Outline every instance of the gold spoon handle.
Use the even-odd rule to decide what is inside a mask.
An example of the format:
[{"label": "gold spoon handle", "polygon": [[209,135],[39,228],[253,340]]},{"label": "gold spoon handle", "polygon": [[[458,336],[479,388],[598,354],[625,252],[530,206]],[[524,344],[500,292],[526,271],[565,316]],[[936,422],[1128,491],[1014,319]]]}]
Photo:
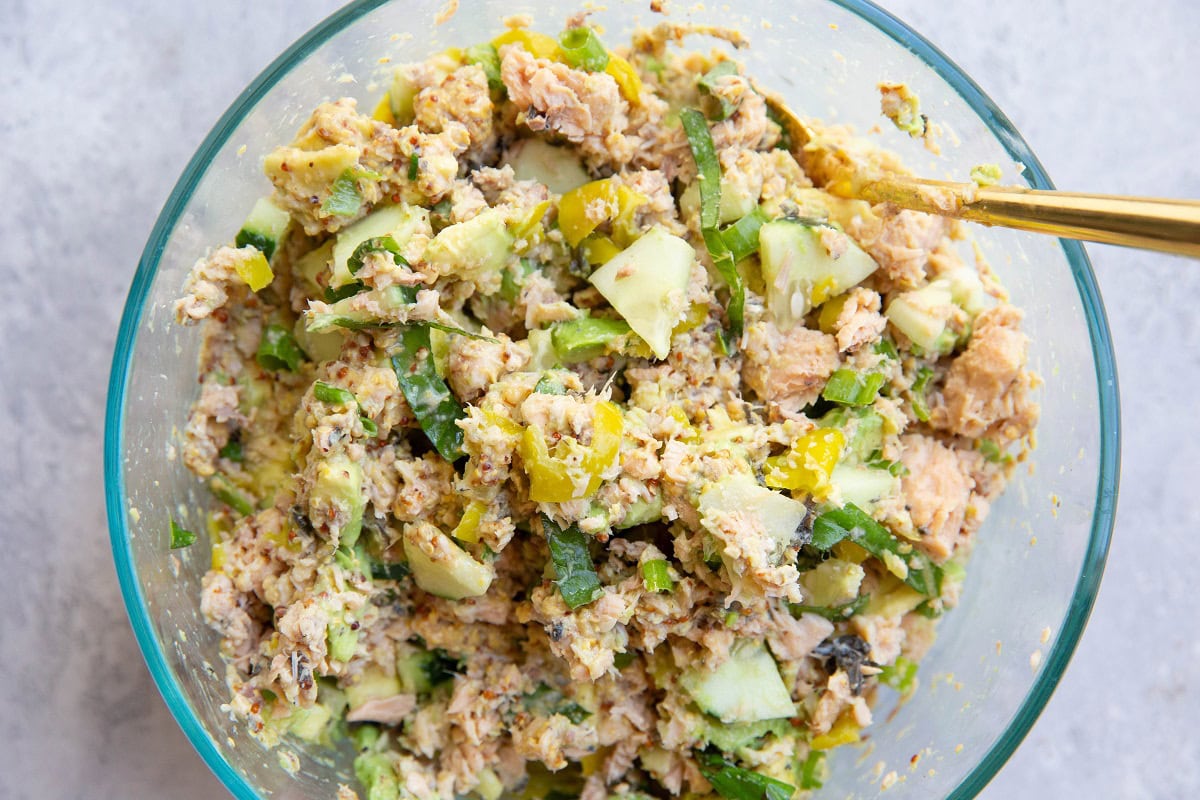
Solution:
[{"label": "gold spoon handle", "polygon": [[1200,258],[1200,201],[1130,197],[1038,190],[1016,187],[978,187],[974,184],[936,181],[900,176],[889,176],[865,182],[854,188],[854,195],[869,202],[890,202],[907,209],[943,215],[988,225],[997,225],[1069,238],[1159,251]]}]

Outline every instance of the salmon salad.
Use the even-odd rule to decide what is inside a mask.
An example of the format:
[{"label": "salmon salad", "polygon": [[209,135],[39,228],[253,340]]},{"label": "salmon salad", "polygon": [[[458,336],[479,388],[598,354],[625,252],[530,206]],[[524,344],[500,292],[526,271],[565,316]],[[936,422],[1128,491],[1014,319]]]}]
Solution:
[{"label": "salmon salad", "polygon": [[525,16],[506,19],[493,40],[393,68],[374,107],[345,98],[319,104],[291,141],[259,155],[269,185],[229,244],[211,248],[192,268],[174,308],[179,323],[200,326],[199,391],[180,433],[182,459],[214,498],[195,532],[171,521],[171,546],[212,549],[198,603],[219,638],[232,714],[269,748],[289,741],[354,750],[338,800],[553,798],[789,798],[806,796],[828,778],[827,753],[869,737],[877,699],[913,692],[939,618],[956,605],[974,540],[1013,467],[1030,446],[1038,413],[1022,318],[957,222],[831,194],[831,178],[849,166],[904,171],[896,155],[844,128],[811,123],[826,146],[797,153],[772,104],[735,55],[748,44],[737,32],[665,22],[618,45],[578,14],[559,31],[540,33]]}]

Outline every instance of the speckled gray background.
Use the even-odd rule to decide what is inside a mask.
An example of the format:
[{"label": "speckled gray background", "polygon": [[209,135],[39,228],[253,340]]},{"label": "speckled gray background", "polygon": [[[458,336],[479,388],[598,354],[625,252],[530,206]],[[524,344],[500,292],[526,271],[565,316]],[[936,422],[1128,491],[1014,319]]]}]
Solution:
[{"label": "speckled gray background", "polygon": [[[0,292],[0,431],[8,454],[0,458],[3,553],[0,564],[0,798],[217,798],[225,795],[171,719],[143,665],[121,603],[107,540],[101,468],[104,394],[118,317],[140,250],[162,203],[194,148],[242,87],[283,48],[334,8],[331,0],[166,2],[143,0],[0,0]],[[985,793],[986,798],[1183,798],[1200,796],[1200,741],[1194,720],[1200,713],[1200,580],[1200,405],[1199,263],[1089,245],[1112,324],[1123,390],[1124,468],[1117,532],[1095,613],[1066,677],[1032,733]],[[1013,119],[1060,187],[1200,198],[1200,5],[1189,0],[1003,0],[894,0],[888,6],[961,64]]]}]

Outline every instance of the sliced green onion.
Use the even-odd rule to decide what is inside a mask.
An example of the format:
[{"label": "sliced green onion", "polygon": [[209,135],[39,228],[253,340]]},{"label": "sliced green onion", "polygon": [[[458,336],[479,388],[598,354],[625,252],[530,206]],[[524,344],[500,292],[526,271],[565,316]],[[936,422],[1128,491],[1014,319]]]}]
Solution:
[{"label": "sliced green onion", "polygon": [[562,382],[551,373],[545,373],[539,379],[534,388],[535,393],[555,395],[565,395],[565,388]]},{"label": "sliced green onion", "polygon": [[893,360],[899,360],[899,353],[893,340],[889,338],[883,338],[874,345],[874,352]]},{"label": "sliced green onion", "polygon": [[642,566],[643,583],[647,592],[670,592],[675,585],[669,574],[668,563],[665,559],[654,559],[645,562]]},{"label": "sliced green onion", "polygon": [[428,325],[413,325],[406,328],[402,334],[399,352],[391,356],[391,362],[402,392],[424,432],[439,453],[448,461],[453,462],[462,456],[463,432],[456,423],[465,417],[465,413],[443,379],[437,375],[433,360]]},{"label": "sliced green onion", "polygon": [[879,678],[880,682],[902,693],[907,693],[913,688],[918,670],[918,663],[904,656],[898,656],[894,664],[883,666]]},{"label": "sliced green onion", "polygon": [[702,92],[716,99],[718,111],[712,118],[717,121],[726,119],[734,113],[735,106],[715,92],[717,82],[721,77],[738,74],[737,65],[732,61],[726,60],[718,63],[697,81],[697,85]]},{"label": "sliced green onion", "polygon": [[329,287],[325,288],[324,301],[331,304],[353,296],[368,288],[362,281],[354,281],[335,288]]},{"label": "sliced green onion", "polygon": [[793,603],[789,605],[789,610],[794,617],[807,613],[815,614],[833,622],[843,621],[860,612],[869,603],[869,595],[862,595],[849,602],[838,606],[813,606]]},{"label": "sliced green onion", "polygon": [[791,800],[796,791],[795,787],[752,770],[738,767],[716,754],[700,754],[701,771],[719,795],[730,800]]},{"label": "sliced green onion", "polygon": [[377,173],[355,166],[345,169],[332,184],[330,195],[324,202],[322,206],[322,211],[332,216],[350,217],[356,215],[361,208],[363,200],[358,184],[358,179],[368,179],[379,180],[381,176]]},{"label": "sliced green onion", "polygon": [[526,277],[536,270],[535,262],[527,258],[521,258],[517,263],[506,268],[502,272],[500,292],[500,297],[510,303],[515,303],[518,298]]},{"label": "sliced green onion", "polygon": [[917,372],[911,388],[912,401],[911,405],[914,416],[921,422],[929,421],[930,413],[925,394],[925,390],[934,373],[931,368],[922,366]]},{"label": "sliced green onion", "polygon": [[587,538],[575,524],[563,530],[543,513],[541,520],[557,578],[556,582],[563,600],[569,608],[574,609],[595,601],[604,593],[587,547]]},{"label": "sliced green onion", "polygon": [[360,421],[365,433],[372,438],[378,435],[378,426],[372,419],[364,415],[360,416]]},{"label": "sliced green onion", "polygon": [[259,365],[268,370],[273,371],[285,370],[295,372],[304,360],[305,356],[291,332],[286,328],[277,324],[272,324],[265,327],[256,355],[256,359]]},{"label": "sliced green onion", "polygon": [[235,431],[235,433],[228,442],[218,451],[218,455],[223,458],[227,459],[236,463],[241,463],[244,459],[244,453],[243,446]]},{"label": "sliced green onion", "polygon": [[877,396],[886,379],[882,373],[859,373],[847,368],[842,368],[835,371],[828,381],[822,393],[822,397],[829,401],[852,406],[863,406],[871,404]]},{"label": "sliced green onion", "polygon": [[318,401],[332,405],[348,405],[352,403],[357,403],[356,397],[353,393],[346,389],[329,384],[322,381],[316,381],[314,385],[314,396]]},{"label": "sliced green onion", "polygon": [[940,595],[943,570],[935,564],[924,554],[914,549],[911,543],[900,541],[883,526],[856,505],[848,503],[844,508],[828,511],[815,518],[811,544],[819,550],[827,550],[847,537],[886,564],[894,558],[898,558],[906,565],[907,573],[904,582],[919,592],[931,597]]},{"label": "sliced green onion", "polygon": [[729,287],[730,297],[726,310],[729,322],[729,328],[723,341],[726,352],[735,351],[734,344],[742,335],[745,292],[741,277],[736,268],[736,262],[719,229],[721,192],[720,183],[720,167],[707,123],[702,113],[692,107],[680,110],[680,118],[697,168],[701,206],[701,229],[704,240],[716,268]]},{"label": "sliced green onion", "polygon": [[735,263],[739,262],[753,254],[759,250],[759,230],[769,219],[760,206],[723,230],[721,236]]},{"label": "sliced green onion", "polygon": [[800,789],[805,790],[820,789],[823,785],[823,766],[825,758],[825,751],[811,750],[800,768]]},{"label": "sliced green onion", "polygon": [[254,508],[250,501],[238,491],[224,475],[218,474],[211,478],[208,485],[211,492],[216,499],[232,508],[243,516],[248,516],[254,512]]},{"label": "sliced green onion", "polygon": [[992,463],[1005,464],[1010,463],[1013,459],[1012,455],[1003,451],[996,442],[990,439],[985,438],[978,441],[977,448],[986,460]]},{"label": "sliced green onion", "polygon": [[170,521],[170,549],[178,549],[190,546],[195,542],[197,537],[195,533],[179,526],[173,518]]},{"label": "sliced green onion", "polygon": [[608,51],[600,41],[593,29],[586,27],[575,27],[562,32],[559,40],[564,59],[571,67],[592,72],[601,72],[607,68],[609,61]]},{"label": "sliced green onion", "polygon": [[408,171],[407,175],[409,181],[414,181],[418,178],[419,172],[419,155],[415,150],[410,156]]},{"label": "sliced green onion", "polygon": [[496,49],[490,42],[465,48],[464,57],[467,64],[477,64],[484,70],[490,91],[503,91],[505,87],[502,80],[500,60]]},{"label": "sliced green onion", "polygon": [[347,261],[348,270],[352,275],[357,273],[361,268],[367,255],[374,252],[387,252],[393,255],[396,265],[408,265],[402,254],[400,246],[392,236],[385,235],[379,237],[369,238],[358,245]]}]

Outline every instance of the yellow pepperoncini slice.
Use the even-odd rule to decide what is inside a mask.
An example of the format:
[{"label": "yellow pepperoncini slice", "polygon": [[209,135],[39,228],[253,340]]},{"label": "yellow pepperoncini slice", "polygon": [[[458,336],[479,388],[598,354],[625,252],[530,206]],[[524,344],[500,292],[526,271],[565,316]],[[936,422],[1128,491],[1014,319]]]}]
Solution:
[{"label": "yellow pepperoncini slice", "polygon": [[626,245],[635,238],[637,231],[633,224],[633,212],[648,199],[624,185],[617,185],[610,177],[585,184],[564,194],[559,203],[558,222],[565,239],[571,247],[577,247],[603,223],[611,220],[614,224],[614,239],[618,245]]},{"label": "yellow pepperoncini slice", "polygon": [[814,737],[810,743],[810,747],[815,750],[827,750],[860,741],[860,729],[851,711],[847,710],[840,715],[828,732]]},{"label": "yellow pepperoncini slice", "polygon": [[821,305],[818,317],[818,327],[823,333],[830,334],[835,334],[837,329],[836,323],[850,295],[841,295],[841,296],[831,299]]},{"label": "yellow pepperoncini slice", "polygon": [[506,435],[512,437],[520,437],[523,433],[523,429],[520,425],[501,413],[489,408],[484,408],[482,412],[484,419],[489,427],[499,430]]},{"label": "yellow pepperoncini slice", "polygon": [[392,110],[390,94],[386,91],[372,112],[372,118],[392,126],[396,128],[396,120]]},{"label": "yellow pepperoncini slice", "polygon": [[839,429],[818,428],[805,434],[794,441],[789,451],[778,456],[769,457],[766,461],[764,479],[767,487],[800,491],[820,498],[827,494],[830,487],[830,476],[840,457],[845,444],[844,436]]},{"label": "yellow pepperoncini slice", "polygon": [[274,273],[262,251],[255,250],[254,252],[236,262],[235,267],[237,274],[249,287],[252,291],[256,292],[269,285],[274,277]]},{"label": "yellow pepperoncini slice", "polygon": [[592,233],[580,245],[581,253],[586,261],[593,266],[604,264],[620,253],[621,249],[607,236]]},{"label": "yellow pepperoncini slice", "polygon": [[615,80],[622,95],[628,102],[635,104],[639,102],[642,86],[641,80],[633,66],[625,59],[609,51],[609,60],[605,72]]},{"label": "yellow pepperoncini slice", "polygon": [[531,240],[536,234],[542,221],[550,207],[550,201],[546,200],[538,203],[521,219],[511,226],[510,230],[516,241]]},{"label": "yellow pepperoncini slice", "polygon": [[623,431],[623,420],[620,410],[611,402],[604,401],[596,404],[593,414],[592,444],[585,447],[572,437],[564,437],[555,445],[554,452],[550,452],[540,427],[531,425],[524,430],[520,446],[525,471],[530,480],[530,499],[536,502],[562,502],[589,497],[599,489],[603,474],[618,458]]},{"label": "yellow pepperoncini slice", "polygon": [[811,294],[812,305],[816,306],[822,304],[832,296],[836,287],[836,281],[831,277],[826,277],[816,283],[813,287]]},{"label": "yellow pepperoncini slice", "polygon": [[492,45],[498,50],[503,44],[518,44],[536,58],[544,58],[554,60],[561,60],[562,52],[559,44],[554,38],[548,35],[524,29],[511,29],[492,39]]},{"label": "yellow pepperoncini slice", "polygon": [[225,543],[217,541],[212,544],[211,553],[211,570],[221,572],[224,568],[227,562],[227,553]]},{"label": "yellow pepperoncini slice", "polygon": [[672,330],[672,336],[692,330],[704,324],[707,320],[709,312],[709,308],[707,304],[703,303],[692,303],[689,308],[685,316]]},{"label": "yellow pepperoncini slice", "polygon": [[476,543],[479,539],[479,524],[486,508],[485,504],[474,499],[468,505],[464,511],[459,523],[451,533],[454,538],[465,543]]}]

